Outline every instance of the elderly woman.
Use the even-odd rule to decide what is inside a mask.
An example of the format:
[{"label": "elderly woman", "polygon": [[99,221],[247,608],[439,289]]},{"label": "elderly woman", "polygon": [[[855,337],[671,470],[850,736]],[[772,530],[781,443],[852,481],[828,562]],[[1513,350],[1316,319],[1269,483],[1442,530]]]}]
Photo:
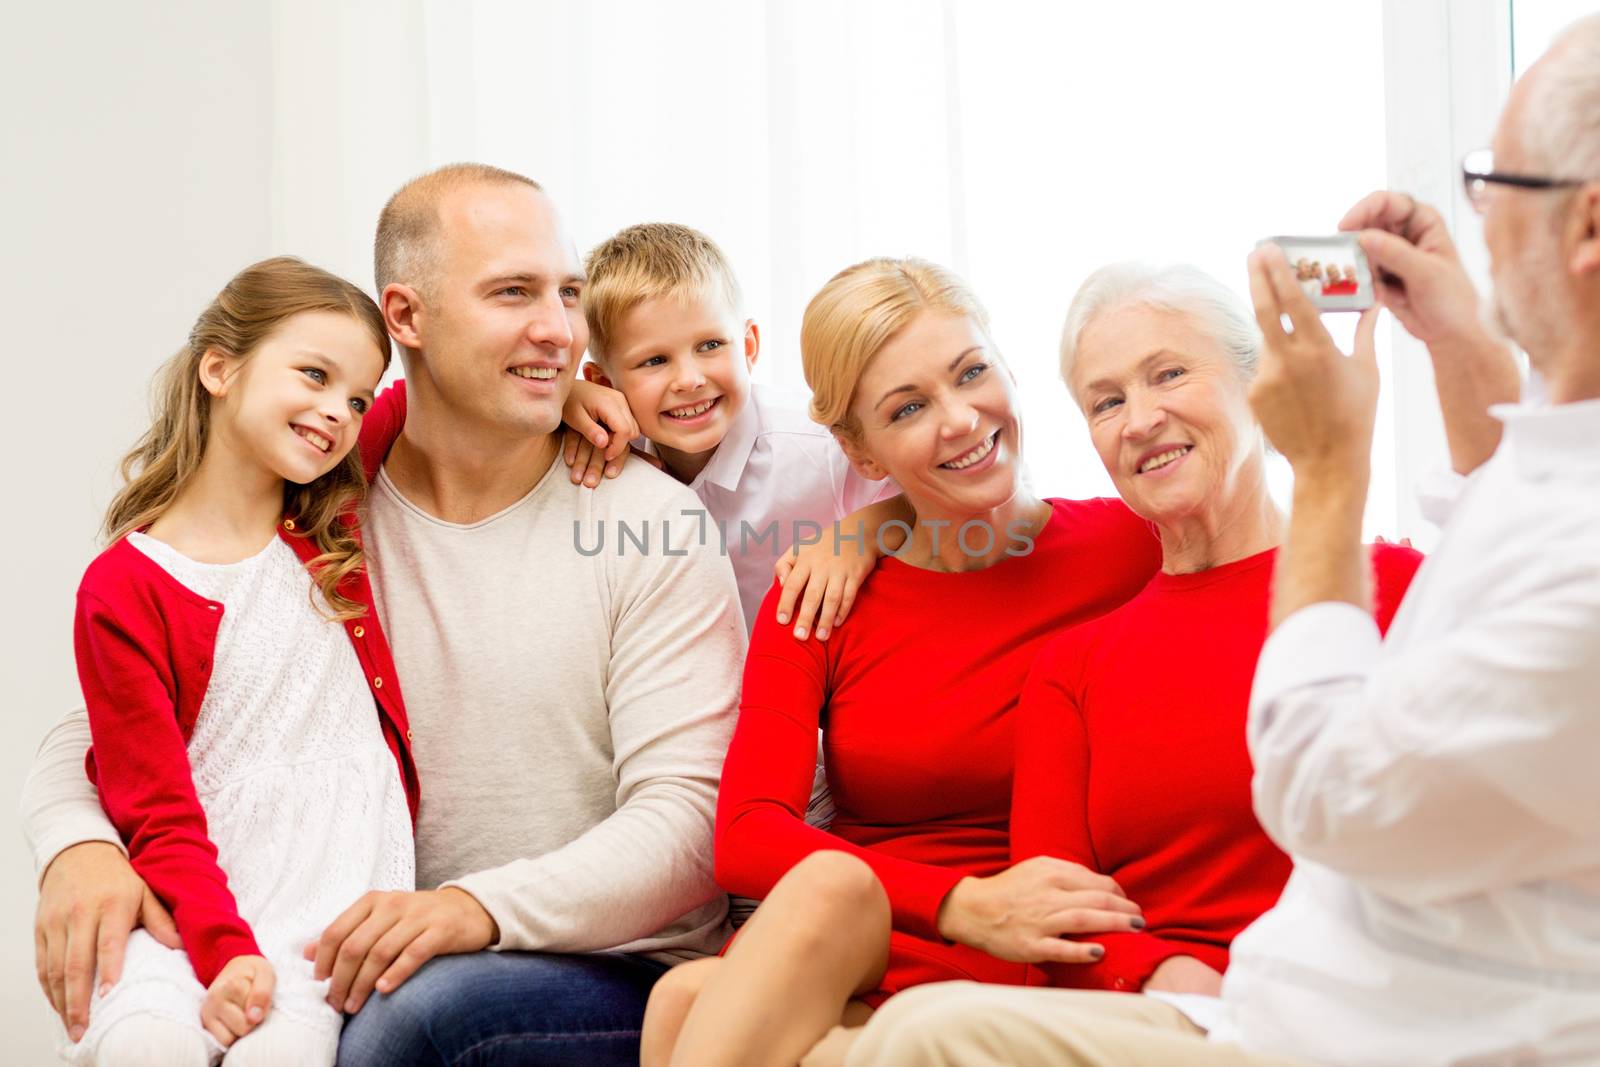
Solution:
[{"label": "elderly woman", "polygon": [[[1062,373],[1106,468],[1126,503],[1159,530],[1163,559],[1160,573],[1127,605],[1049,641],[1033,666],[1019,710],[1012,829],[1013,860],[1044,856],[1075,861],[1113,878],[1143,907],[1144,929],[1099,936],[1105,954],[1085,967],[1043,966],[1051,984],[1091,990],[1216,995],[1233,938],[1274,903],[1291,869],[1290,861],[1267,837],[1252,813],[1246,723],[1250,687],[1268,626],[1270,583],[1285,520],[1267,493],[1265,444],[1245,396],[1259,353],[1260,335],[1243,303],[1222,285],[1194,268],[1120,264],[1100,269],[1084,283],[1069,309],[1062,345]],[[851,1052],[850,1062],[923,1063],[937,1040],[942,1063],[987,1063],[1038,1051],[1023,1038],[1002,1037],[1008,1012],[1165,1014],[1170,1028],[1197,1032],[1207,1024],[1207,1000],[1178,997],[1164,1001],[1044,992],[997,1001],[953,984],[902,998],[875,1019]],[[1409,548],[1380,543],[1370,549],[1376,622],[1386,629],[1421,558]],[[926,1023],[940,1017],[937,1039]]]},{"label": "elderly woman", "polygon": [[[832,428],[856,468],[868,478],[894,477],[917,516],[903,549],[883,563],[858,595],[851,622],[824,643],[795,641],[773,618],[776,588],[758,617],[747,662],[740,718],[723,773],[715,857],[719,880],[731,892],[766,899],[722,959],[675,968],[652,995],[643,1048],[645,1064],[793,1064],[835,1023],[854,994],[856,1017],[892,992],[925,982],[961,978],[1020,984],[1039,979],[1030,963],[1088,961],[1100,950],[1063,935],[1136,930],[1143,920],[1111,880],[1051,858],[1011,866],[1008,827],[1012,788],[1013,712],[1033,657],[1049,635],[1125,603],[1155,572],[1159,547],[1148,525],[1115,500],[1040,500],[1022,478],[1022,433],[1013,378],[991,340],[983,309],[957,277],[925,261],[878,259],[848,268],[823,287],[805,311],[801,342],[814,419]],[[803,822],[820,724],[837,814],[828,833]]]},{"label": "elderly woman", "polygon": [[[1245,396],[1259,353],[1260,336],[1242,300],[1198,269],[1120,264],[1099,270],[1085,282],[1069,310],[1062,348],[1062,375],[1085,418],[1097,452],[1126,504],[1157,527],[1164,551],[1161,572],[1128,605],[1052,640],[1033,666],[1019,718],[1011,851],[1016,861],[1043,854],[1075,860],[1115,878],[1144,909],[1145,930],[1101,938],[1106,955],[1090,966],[1050,972],[1054,984],[1122,990],[1153,988],[1215,994],[1233,937],[1277,899],[1291,864],[1261,830],[1252,812],[1245,718],[1257,658],[1266,637],[1271,576],[1285,521],[1267,492],[1265,444]],[[1382,543],[1371,550],[1377,621],[1386,628],[1421,558],[1411,549]]]}]

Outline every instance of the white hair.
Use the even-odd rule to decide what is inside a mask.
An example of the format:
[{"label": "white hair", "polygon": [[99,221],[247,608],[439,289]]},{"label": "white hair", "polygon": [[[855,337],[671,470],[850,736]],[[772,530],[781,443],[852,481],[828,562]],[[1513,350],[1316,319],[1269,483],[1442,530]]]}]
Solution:
[{"label": "white hair", "polygon": [[1540,166],[1549,169],[1553,177],[1600,181],[1600,13],[1580,18],[1565,29],[1542,61],[1521,121],[1523,144]]},{"label": "white hair", "polygon": [[1153,266],[1136,262],[1119,262],[1099,268],[1083,282],[1069,306],[1060,346],[1060,374],[1071,392],[1071,374],[1084,330],[1101,315],[1121,307],[1136,306],[1187,314],[1228,353],[1245,382],[1254,377],[1263,340],[1251,314],[1240,297],[1210,275],[1192,265]]}]

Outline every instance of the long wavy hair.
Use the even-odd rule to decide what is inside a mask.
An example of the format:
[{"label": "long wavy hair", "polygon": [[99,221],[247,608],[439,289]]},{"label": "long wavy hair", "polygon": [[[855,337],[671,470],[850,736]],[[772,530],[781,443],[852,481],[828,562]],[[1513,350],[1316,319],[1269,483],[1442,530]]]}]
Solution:
[{"label": "long wavy hair", "polygon": [[[202,358],[212,350],[244,360],[287,319],[302,312],[325,311],[347,314],[365,327],[388,367],[390,348],[385,323],[375,302],[353,284],[294,257],[280,256],[258,262],[237,273],[199,316],[183,348],[167,362],[157,376],[153,400],[153,424],[120,463],[124,484],[109,506],[103,529],[110,542],[153,523],[173,505],[198,472],[210,438],[212,396],[199,381]],[[354,517],[367,487],[357,450],[353,449],[331,470],[307,485],[284,482],[284,515],[294,518],[294,534],[312,539],[321,552],[307,564],[314,581],[313,605],[337,622],[363,615],[364,606],[341,593],[340,586],[360,571],[364,560]],[[316,601],[319,590],[326,607]]]}]

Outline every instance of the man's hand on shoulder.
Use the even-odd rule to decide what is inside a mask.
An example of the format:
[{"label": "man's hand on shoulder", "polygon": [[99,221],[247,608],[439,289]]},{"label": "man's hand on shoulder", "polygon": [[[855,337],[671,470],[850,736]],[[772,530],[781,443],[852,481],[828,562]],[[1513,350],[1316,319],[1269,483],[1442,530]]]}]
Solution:
[{"label": "man's hand on shoulder", "polygon": [[359,1010],[373,991],[391,993],[433,956],[473,952],[485,949],[499,938],[495,921],[471,894],[452,887],[433,891],[367,893],[330,924],[319,941],[307,947],[305,957],[315,961],[314,978],[332,978],[328,1001],[335,1009],[353,1014]]},{"label": "man's hand on shoulder", "polygon": [[75,1042],[87,1026],[93,981],[98,970],[103,990],[120,979],[127,940],[133,929],[142,925],[160,943],[175,949],[182,947],[173,920],[118,847],[105,841],[87,841],[64,850],[49,864],[41,881],[35,926],[36,969],[40,985]]}]

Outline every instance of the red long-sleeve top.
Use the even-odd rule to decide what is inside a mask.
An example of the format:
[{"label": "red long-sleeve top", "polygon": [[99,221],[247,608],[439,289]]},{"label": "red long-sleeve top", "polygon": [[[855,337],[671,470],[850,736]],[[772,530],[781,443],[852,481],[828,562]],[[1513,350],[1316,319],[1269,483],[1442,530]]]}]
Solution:
[{"label": "red long-sleeve top", "polygon": [[[1106,947],[1105,958],[1091,965],[1044,965],[1051,985],[1137,991],[1164,959],[1187,954],[1223,973],[1232,938],[1276,901],[1293,865],[1260,828],[1252,809],[1246,725],[1250,687],[1267,630],[1275,549],[1199,573],[1158,575],[1128,605],[1046,643],[1030,674],[1018,714],[1012,829],[1012,861],[1045,854],[1071,860],[1112,877],[1141,908],[1148,925],[1142,932],[1099,934],[1086,938]],[[1372,547],[1376,622],[1386,630],[1422,557],[1410,548],[1382,544]]]},{"label": "red long-sleeve top", "polygon": [[[1159,544],[1150,526],[1116,500],[1057,501],[1031,552],[970,573],[933,572],[886,557],[863,588],[848,622],[823,642],[797,640],[774,620],[777,586],[766,599],[755,627],[744,676],[741,712],[722,776],[716,827],[716,874],[723,888],[740,895],[762,898],[796,862],[818,849],[846,850],[867,861],[885,885],[897,931],[884,991],[948,977],[1023,982],[1023,968],[939,939],[936,923],[941,902],[962,876],[991,876],[1008,866],[1014,708],[1035,653],[1052,634],[1122,604],[1149,580],[1159,561]],[[812,784],[819,723],[824,731],[825,763],[837,814],[829,832],[810,827],[803,820]]]},{"label": "red long-sleeve top", "polygon": [[[106,812],[127,846],[132,867],[171,912],[198,979],[207,986],[232,957],[261,952],[229,889],[194,786],[186,747],[195,727],[210,678],[214,648],[225,606],[196,594],[124,538],[111,545],[89,565],[78,591],[75,631],[76,662],[94,739],[86,764]],[[367,607],[365,616],[343,623],[371,689],[386,742],[398,764],[413,821],[417,813],[419,789],[406,714],[395,667],[374,608],[370,583],[363,571],[346,579],[340,592]],[[289,520],[280,527],[280,536],[305,562],[319,554],[314,541],[294,534]]]}]

